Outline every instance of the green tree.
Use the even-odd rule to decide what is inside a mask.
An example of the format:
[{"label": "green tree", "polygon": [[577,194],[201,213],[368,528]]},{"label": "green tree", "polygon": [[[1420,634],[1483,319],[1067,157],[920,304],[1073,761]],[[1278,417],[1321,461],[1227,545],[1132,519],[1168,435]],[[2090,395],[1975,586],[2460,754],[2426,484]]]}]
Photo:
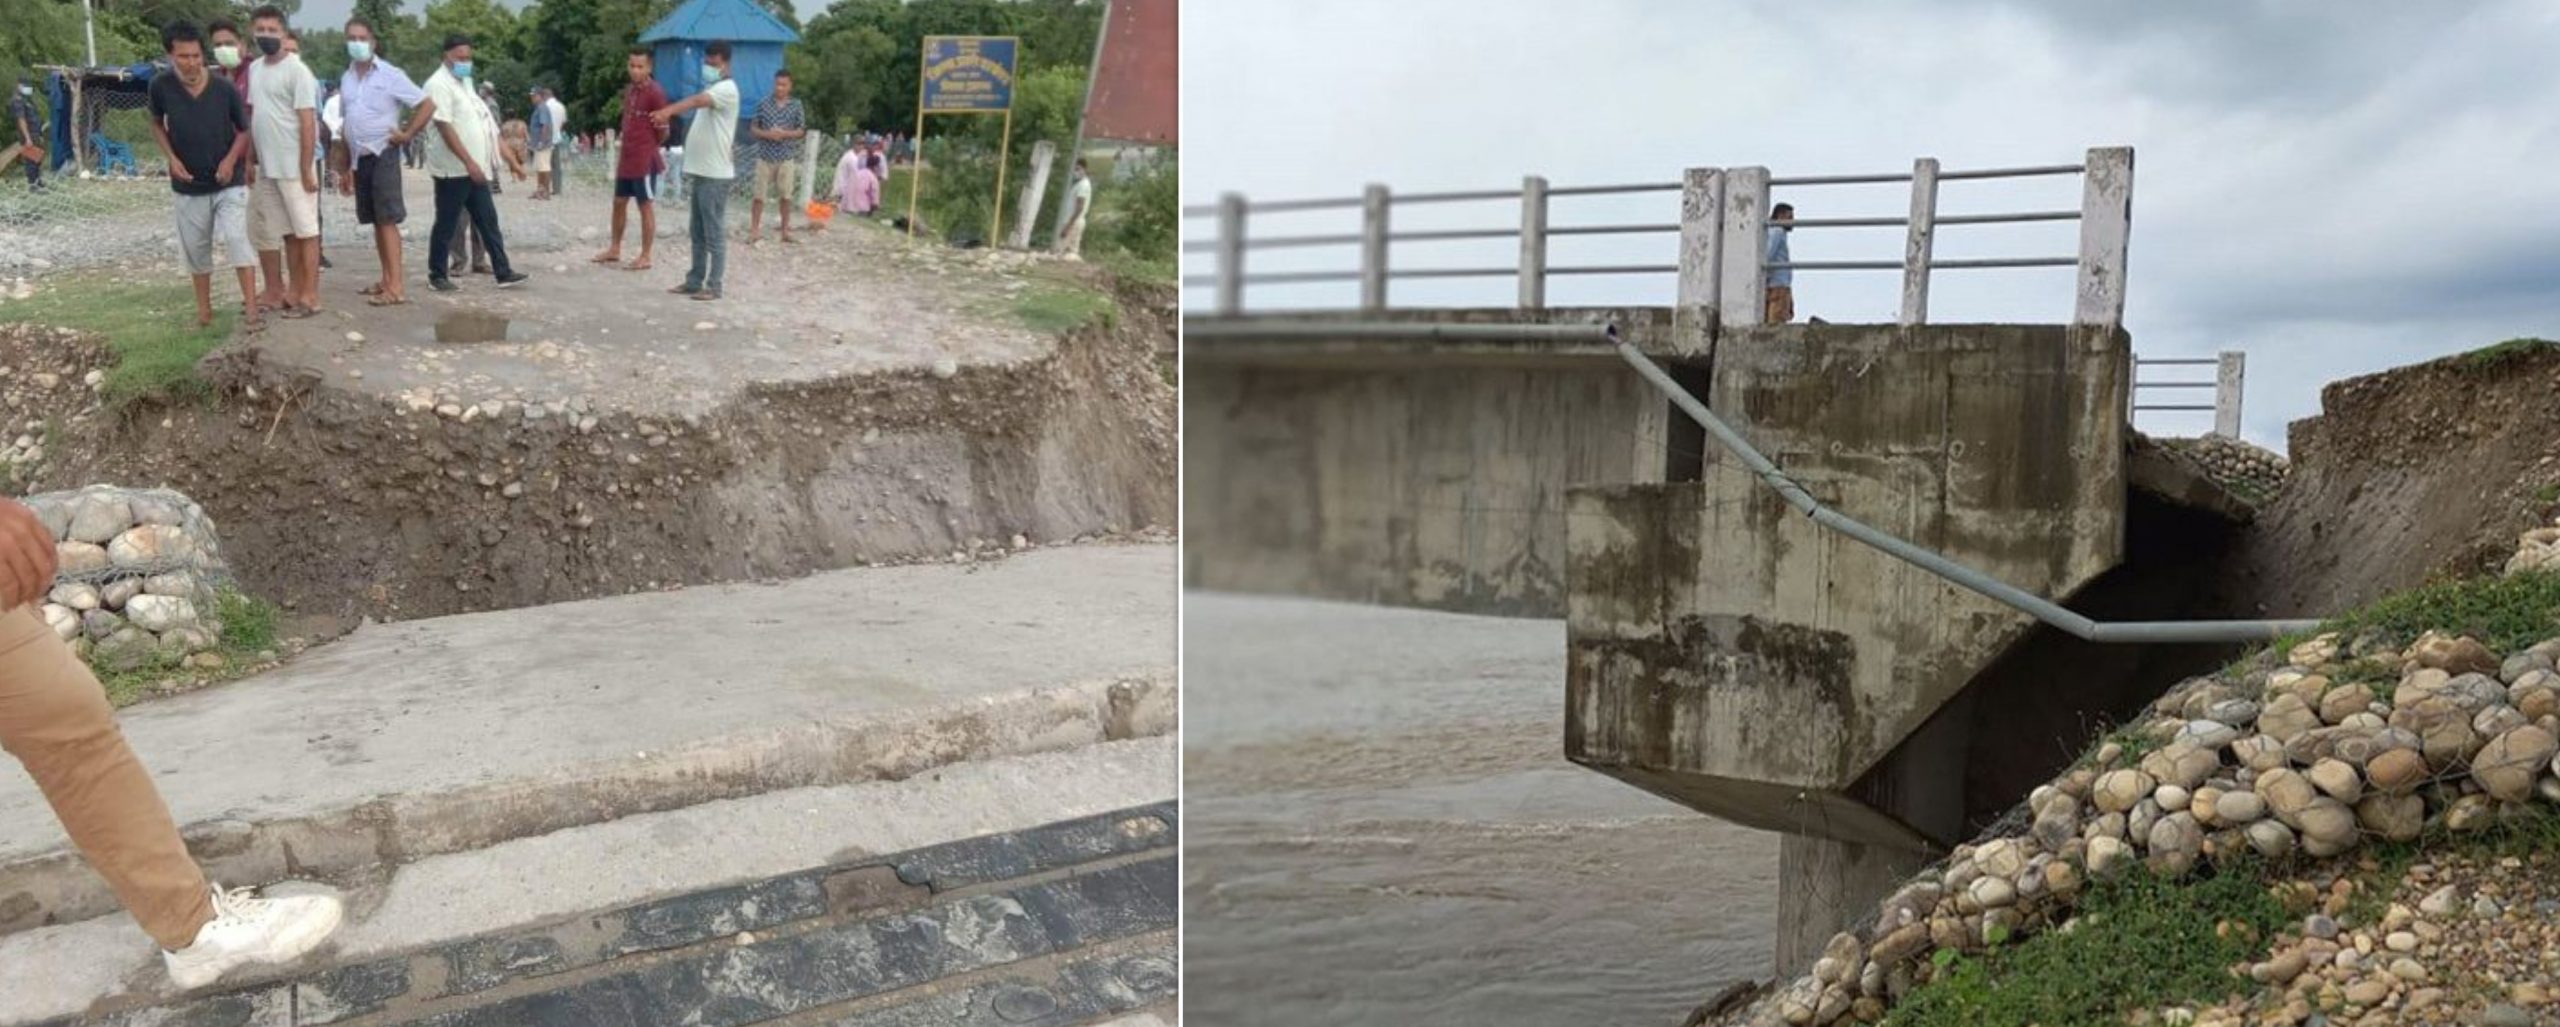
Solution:
[{"label": "green tree", "polygon": [[583,133],[619,122],[621,94],[628,81],[624,68],[627,55],[640,33],[672,10],[675,0],[545,0],[529,8],[524,19],[526,46],[523,56],[532,75],[557,90],[568,113],[568,128]]}]

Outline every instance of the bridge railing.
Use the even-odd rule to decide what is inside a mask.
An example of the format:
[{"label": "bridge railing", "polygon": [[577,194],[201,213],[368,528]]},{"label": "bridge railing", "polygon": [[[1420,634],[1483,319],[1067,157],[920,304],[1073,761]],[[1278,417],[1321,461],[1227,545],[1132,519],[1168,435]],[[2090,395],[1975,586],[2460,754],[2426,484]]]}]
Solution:
[{"label": "bridge railing", "polygon": [[[1920,158],[1909,173],[1779,177],[1760,167],[1687,169],[1680,181],[1559,187],[1532,175],[1517,189],[1398,194],[1373,183],[1359,196],[1257,202],[1229,192],[1213,205],[1185,207],[1185,219],[1214,221],[1209,237],[1185,240],[1184,252],[1215,254],[1214,272],[1185,275],[1185,287],[1215,290],[1214,311],[1224,317],[1244,314],[1248,285],[1358,282],[1360,311],[1375,312],[1389,307],[1389,283],[1399,279],[1513,277],[1521,309],[1544,309],[1549,281],[1556,276],[1675,276],[1673,298],[1679,306],[1711,310],[1722,325],[1760,324],[1769,271],[1899,270],[1903,275],[1899,323],[1926,324],[1930,281],[1937,271],[2066,266],[2078,269],[2073,323],[2112,325],[2121,323],[2133,155],[2129,148],[2089,149],[2082,164],[1943,170],[1934,158]],[[1910,185],[1909,216],[1797,219],[1795,229],[1904,227],[1904,251],[1898,260],[1767,262],[1765,241],[1775,190],[1895,182]],[[1937,187],[1945,181],[2039,177],[2077,175],[2084,185],[2081,208],[1941,215]],[[2078,221],[2078,254],[1945,259],[1932,256],[1940,227]],[[1679,193],[1678,221],[1555,224],[1549,219],[1556,199],[1635,193]],[[1551,264],[1550,244],[1560,237],[1657,234],[1672,237],[1668,263]],[[1502,266],[1403,266],[1390,259],[1394,244],[1516,238],[1518,260]],[[1429,204],[1514,204],[1517,223],[1411,231],[1395,228],[1397,208]],[[1246,268],[1252,251],[1310,247],[1351,249],[1353,266],[1258,272]],[[1257,235],[1248,226],[1274,216],[1355,209],[1361,218],[1357,232]]]},{"label": "bridge railing", "polygon": [[[2136,358],[2132,387],[2129,391],[2129,412],[2137,422],[2142,412],[2211,412],[2214,418],[2211,434],[2237,440],[2240,436],[2246,354],[2225,350],[2214,357],[2186,358]],[[2172,370],[2206,366],[2215,368],[2212,381],[2194,379],[2191,371]],[[2210,402],[2197,402],[2194,398],[2201,390],[2210,390]]]}]

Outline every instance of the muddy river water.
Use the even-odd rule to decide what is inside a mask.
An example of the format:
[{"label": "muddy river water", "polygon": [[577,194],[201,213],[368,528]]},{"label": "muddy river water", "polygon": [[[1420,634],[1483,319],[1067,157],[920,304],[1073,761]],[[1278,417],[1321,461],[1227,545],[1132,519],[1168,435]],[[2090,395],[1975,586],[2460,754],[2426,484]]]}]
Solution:
[{"label": "muddy river water", "polygon": [[1676,1027],[1692,1008],[1728,982],[1770,975],[1777,837],[1713,820],[1568,763],[1562,758],[1563,624],[1195,592],[1185,597],[1186,1022],[1202,1025],[1403,1024],[1621,1024]]}]

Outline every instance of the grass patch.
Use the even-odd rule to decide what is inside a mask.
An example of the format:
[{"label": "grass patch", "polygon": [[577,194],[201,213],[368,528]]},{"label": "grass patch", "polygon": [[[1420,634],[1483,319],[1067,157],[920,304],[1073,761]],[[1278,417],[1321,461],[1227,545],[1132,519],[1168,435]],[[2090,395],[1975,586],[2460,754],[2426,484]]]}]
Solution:
[{"label": "grass patch", "polygon": [[1106,251],[1094,257],[1094,262],[1110,270],[1122,279],[1141,283],[1165,286],[1176,285],[1179,280],[1179,270],[1176,261],[1169,257],[1153,259],[1138,256],[1127,251],[1114,249]]},{"label": "grass patch", "polygon": [[1062,333],[1077,330],[1093,324],[1111,324],[1116,316],[1116,305],[1111,298],[1088,289],[1051,285],[1039,285],[1024,291],[1014,304],[1014,312],[1029,328],[1046,333]]},{"label": "grass patch", "polygon": [[2463,353],[2452,358],[2455,366],[2465,371],[2478,372],[2493,370],[2514,361],[2526,358],[2560,345],[2551,340],[2523,337],[2509,340]]},{"label": "grass patch", "polygon": [[2535,499],[2546,506],[2560,503],[2560,482],[2553,482],[2540,487],[2533,494]]},{"label": "grass patch", "polygon": [[2393,645],[2406,645],[2428,629],[2476,637],[2494,651],[2509,654],[2560,634],[2560,572],[2536,572],[2442,582],[2387,596],[2367,606],[2323,624],[2320,631],[2337,631],[2350,639],[2369,629]]},{"label": "grass patch", "polygon": [[95,333],[105,338],[115,358],[101,389],[106,404],[115,409],[149,398],[207,398],[212,387],[197,374],[196,362],[230,336],[237,311],[217,302],[215,325],[204,329],[195,328],[193,291],[185,278],[140,282],[90,275],[69,278],[1,311],[10,320],[32,322]]},{"label": "grass patch", "polygon": [[162,686],[179,677],[211,684],[236,679],[258,667],[260,654],[277,650],[279,611],[273,604],[230,588],[217,591],[213,612],[223,626],[214,651],[224,658],[222,667],[210,670],[184,668],[179,658],[157,657],[139,666],[122,670],[94,668],[113,706],[121,708],[158,695]]},{"label": "grass patch", "polygon": [[[2138,866],[2114,880],[2093,883],[2080,905],[2080,926],[2069,932],[2050,930],[2016,944],[1951,959],[1933,981],[1912,991],[1884,1021],[1896,1027],[1989,1024],[2038,1024],[2048,1027],[2121,1023],[2130,1009],[2216,1001],[2239,992],[2248,982],[2229,973],[2229,966],[2258,954],[2262,940],[2289,918],[2249,864],[2201,877],[2167,882]],[[2226,920],[2248,926],[2249,931],[2217,931]]]}]

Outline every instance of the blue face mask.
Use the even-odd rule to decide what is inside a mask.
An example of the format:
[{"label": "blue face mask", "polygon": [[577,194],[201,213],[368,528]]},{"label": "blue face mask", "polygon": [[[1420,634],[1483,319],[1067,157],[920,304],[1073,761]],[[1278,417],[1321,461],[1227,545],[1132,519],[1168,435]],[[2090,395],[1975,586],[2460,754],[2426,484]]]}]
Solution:
[{"label": "blue face mask", "polygon": [[471,61],[458,61],[451,66],[453,74],[458,78],[467,80],[472,76],[473,66]]},{"label": "blue face mask", "polygon": [[723,69],[705,62],[702,71],[702,76],[705,83],[710,84],[719,82],[723,76]]},{"label": "blue face mask", "polygon": [[369,61],[373,55],[370,41],[350,41],[346,44],[348,56],[352,62],[361,63]]}]

